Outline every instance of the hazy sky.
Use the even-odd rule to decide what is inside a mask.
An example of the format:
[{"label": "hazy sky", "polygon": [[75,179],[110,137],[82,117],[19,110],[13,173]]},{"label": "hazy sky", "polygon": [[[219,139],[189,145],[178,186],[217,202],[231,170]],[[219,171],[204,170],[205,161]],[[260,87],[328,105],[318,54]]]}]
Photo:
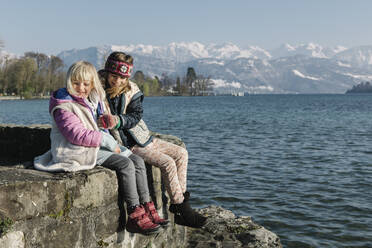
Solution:
[{"label": "hazy sky", "polygon": [[348,47],[363,45],[372,45],[372,0],[232,0],[228,1],[212,0],[161,0],[153,1],[134,0],[130,1],[118,0],[103,1],[89,0],[0,0],[0,38],[5,44],[5,51],[21,55],[27,51],[35,51],[50,54],[56,54],[64,50],[109,44],[120,45],[139,44],[165,45],[171,42],[183,42],[198,41],[202,43],[218,43],[231,42],[243,47],[253,45],[268,49],[277,47],[284,43],[295,44],[313,42],[326,46],[341,45]]}]

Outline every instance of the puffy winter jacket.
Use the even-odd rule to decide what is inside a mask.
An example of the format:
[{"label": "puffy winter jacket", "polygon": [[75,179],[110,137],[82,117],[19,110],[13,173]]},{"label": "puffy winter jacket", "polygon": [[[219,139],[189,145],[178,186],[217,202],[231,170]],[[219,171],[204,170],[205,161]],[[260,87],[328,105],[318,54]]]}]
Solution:
[{"label": "puffy winter jacket", "polygon": [[[107,94],[107,99],[110,107],[111,113],[119,116],[121,121],[120,127],[118,129],[122,143],[126,147],[130,148],[137,144],[136,142],[129,133],[128,130],[132,128],[142,119],[143,113],[143,109],[142,104],[144,96],[136,84],[130,81],[131,89],[129,92],[120,95],[111,99]],[[148,143],[152,141],[152,136],[148,142]]]},{"label": "puffy winter jacket", "polygon": [[84,99],[72,96],[68,94],[67,90],[64,88],[53,93],[50,102],[49,110],[53,120],[51,132],[50,136],[51,140],[51,149],[46,153],[34,159],[34,168],[47,171],[75,171],[89,169],[93,168],[96,164],[99,147],[102,139],[102,135],[96,123],[94,114]]}]

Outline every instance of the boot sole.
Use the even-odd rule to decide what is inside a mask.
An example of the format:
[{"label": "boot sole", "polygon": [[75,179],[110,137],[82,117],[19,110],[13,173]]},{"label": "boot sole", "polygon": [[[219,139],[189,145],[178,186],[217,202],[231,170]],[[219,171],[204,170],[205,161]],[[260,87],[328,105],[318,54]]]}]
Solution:
[{"label": "boot sole", "polygon": [[175,223],[179,225],[195,228],[200,228],[204,226],[206,224],[207,220],[206,218],[202,223],[199,223],[199,225],[190,223],[183,218],[182,216],[176,215],[175,214],[174,219]]},{"label": "boot sole", "polygon": [[150,235],[159,233],[161,230],[161,226],[159,225],[156,229],[146,230],[146,231],[135,229],[137,228],[127,228],[126,226],[126,230],[131,233],[136,233],[144,235]]},{"label": "boot sole", "polygon": [[170,222],[169,221],[163,224],[157,223],[163,228],[167,228],[169,226]]}]

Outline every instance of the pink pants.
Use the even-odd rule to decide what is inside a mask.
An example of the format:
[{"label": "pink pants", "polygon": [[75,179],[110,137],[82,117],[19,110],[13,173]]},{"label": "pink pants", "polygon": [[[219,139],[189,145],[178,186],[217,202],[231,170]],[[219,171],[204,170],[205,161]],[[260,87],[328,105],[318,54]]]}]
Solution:
[{"label": "pink pants", "polygon": [[140,147],[137,145],[132,148],[132,152],[137,155],[143,158],[145,162],[154,166],[160,168],[162,176],[165,182],[165,186],[168,193],[170,197],[171,203],[176,204],[182,203],[184,199],[183,193],[186,191],[187,169],[188,159],[188,154],[187,150],[182,147],[176,145],[156,138],[154,138],[152,142],[145,147]]}]

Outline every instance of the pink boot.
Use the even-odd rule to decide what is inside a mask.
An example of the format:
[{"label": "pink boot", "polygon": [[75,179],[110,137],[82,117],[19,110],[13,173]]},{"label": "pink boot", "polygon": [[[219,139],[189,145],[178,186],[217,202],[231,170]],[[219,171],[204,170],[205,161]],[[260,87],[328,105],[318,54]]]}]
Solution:
[{"label": "pink boot", "polygon": [[153,202],[151,201],[152,202],[147,202],[143,204],[144,207],[146,212],[151,220],[155,223],[160,225],[163,227],[164,227],[168,226],[169,222],[168,220],[161,218],[160,218],[159,214],[158,214]]},{"label": "pink boot", "polygon": [[146,235],[157,233],[160,231],[160,225],[153,223],[146,212],[143,206],[139,205],[135,207],[135,209],[130,213],[128,213],[128,220],[126,226],[127,231],[134,233],[140,233]]}]

